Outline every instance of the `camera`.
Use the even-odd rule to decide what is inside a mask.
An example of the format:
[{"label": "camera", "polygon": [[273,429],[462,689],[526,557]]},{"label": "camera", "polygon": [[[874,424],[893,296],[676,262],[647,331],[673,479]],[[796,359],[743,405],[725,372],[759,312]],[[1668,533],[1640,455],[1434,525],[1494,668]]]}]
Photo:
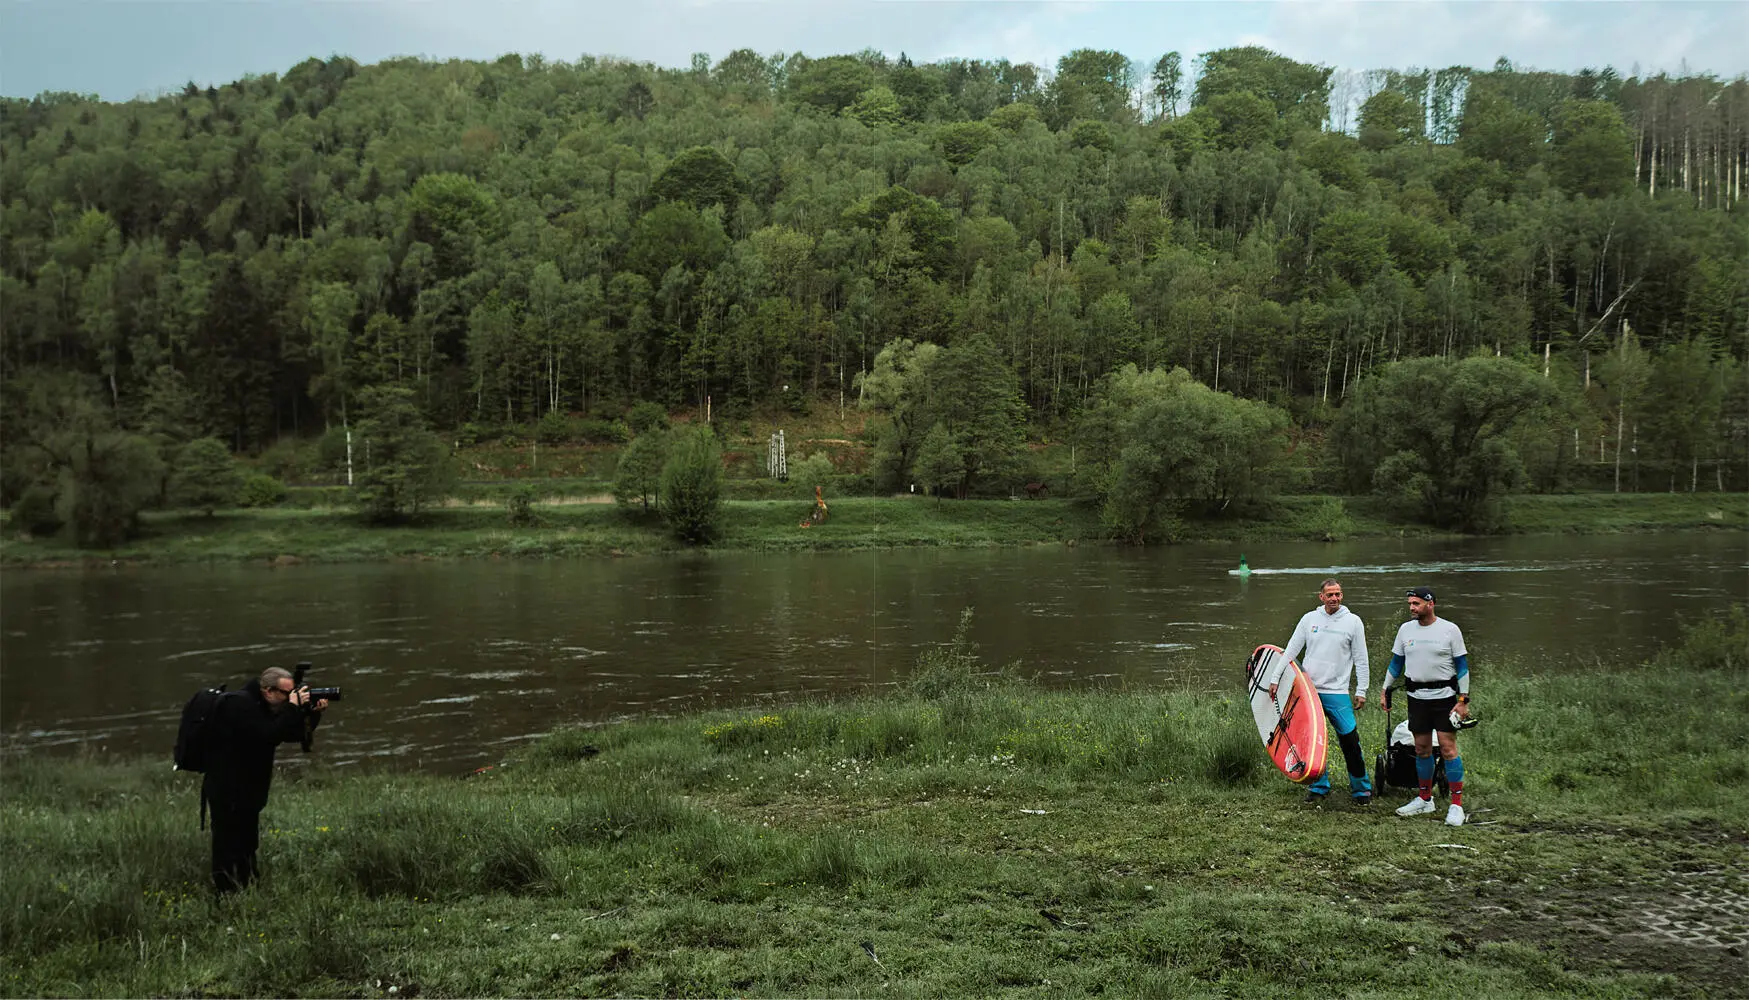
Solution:
[{"label": "camera", "polygon": [[[307,753],[312,749],[313,730],[320,716],[314,706],[318,701],[339,702],[342,698],[341,687],[329,687],[309,688],[302,706],[304,722],[304,730],[301,742],[303,751]],[[296,663],[294,670],[294,686],[301,689],[305,687],[305,678],[312,665],[309,661]]]}]

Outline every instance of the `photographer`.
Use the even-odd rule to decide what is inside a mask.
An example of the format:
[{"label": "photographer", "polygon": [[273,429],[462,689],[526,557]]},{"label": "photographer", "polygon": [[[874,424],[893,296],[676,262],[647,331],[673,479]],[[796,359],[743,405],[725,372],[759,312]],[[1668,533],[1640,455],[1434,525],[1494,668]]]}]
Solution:
[{"label": "photographer", "polygon": [[211,753],[201,791],[212,812],[212,871],[215,889],[220,895],[243,888],[256,876],[260,814],[267,802],[278,744],[305,741],[329,702],[324,699],[309,703],[309,687],[297,687],[292,672],[272,666],[242,689],[221,696],[210,720]]}]

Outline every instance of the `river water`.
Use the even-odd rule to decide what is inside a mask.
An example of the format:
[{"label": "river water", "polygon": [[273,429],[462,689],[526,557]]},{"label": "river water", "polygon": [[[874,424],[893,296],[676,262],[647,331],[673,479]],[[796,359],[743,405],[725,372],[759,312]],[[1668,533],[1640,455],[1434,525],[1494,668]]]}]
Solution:
[{"label": "river water", "polygon": [[447,772],[499,761],[511,748],[555,726],[872,689],[905,677],[921,648],[948,640],[963,608],[975,608],[971,635],[991,664],[1013,664],[1047,684],[1240,690],[1243,660],[1257,643],[1284,643],[1324,576],[1341,576],[1350,607],[1365,619],[1377,677],[1404,611],[1403,589],[1420,584],[1436,589],[1440,614],[1464,628],[1481,699],[1491,664],[1556,671],[1638,662],[1678,635],[1680,622],[1749,598],[1749,534],[1717,533],[1260,544],[1244,549],[1254,573],[1235,576],[1240,546],[1204,544],[1160,548],[1056,547],[790,555],[738,554],[555,561],[481,561],[269,568],[245,566],[6,571],[0,578],[0,723],[7,751],[170,756],[181,704],[197,687],[241,680],[268,666],[312,660],[311,682],[345,689],[319,731],[316,752],[329,762]]}]

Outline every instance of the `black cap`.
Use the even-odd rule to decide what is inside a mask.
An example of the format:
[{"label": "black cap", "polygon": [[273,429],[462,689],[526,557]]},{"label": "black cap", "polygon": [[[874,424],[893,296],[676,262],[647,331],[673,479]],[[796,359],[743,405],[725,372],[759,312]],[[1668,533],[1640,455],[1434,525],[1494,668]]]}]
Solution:
[{"label": "black cap", "polygon": [[1406,592],[1406,596],[1412,596],[1417,597],[1427,602],[1435,602],[1435,597],[1433,591],[1426,587],[1409,588]]}]

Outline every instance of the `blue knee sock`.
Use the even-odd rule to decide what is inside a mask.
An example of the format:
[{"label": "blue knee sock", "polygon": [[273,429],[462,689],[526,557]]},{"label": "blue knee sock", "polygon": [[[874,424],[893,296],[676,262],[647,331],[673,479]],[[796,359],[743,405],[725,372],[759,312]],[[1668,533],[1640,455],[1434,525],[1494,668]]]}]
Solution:
[{"label": "blue knee sock", "polygon": [[1424,799],[1432,799],[1432,784],[1434,769],[1434,758],[1430,755],[1416,757],[1416,766],[1420,797]]},{"label": "blue knee sock", "polygon": [[1445,762],[1445,773],[1450,793],[1452,805],[1462,805],[1463,797],[1464,767],[1461,756],[1451,758]]}]

